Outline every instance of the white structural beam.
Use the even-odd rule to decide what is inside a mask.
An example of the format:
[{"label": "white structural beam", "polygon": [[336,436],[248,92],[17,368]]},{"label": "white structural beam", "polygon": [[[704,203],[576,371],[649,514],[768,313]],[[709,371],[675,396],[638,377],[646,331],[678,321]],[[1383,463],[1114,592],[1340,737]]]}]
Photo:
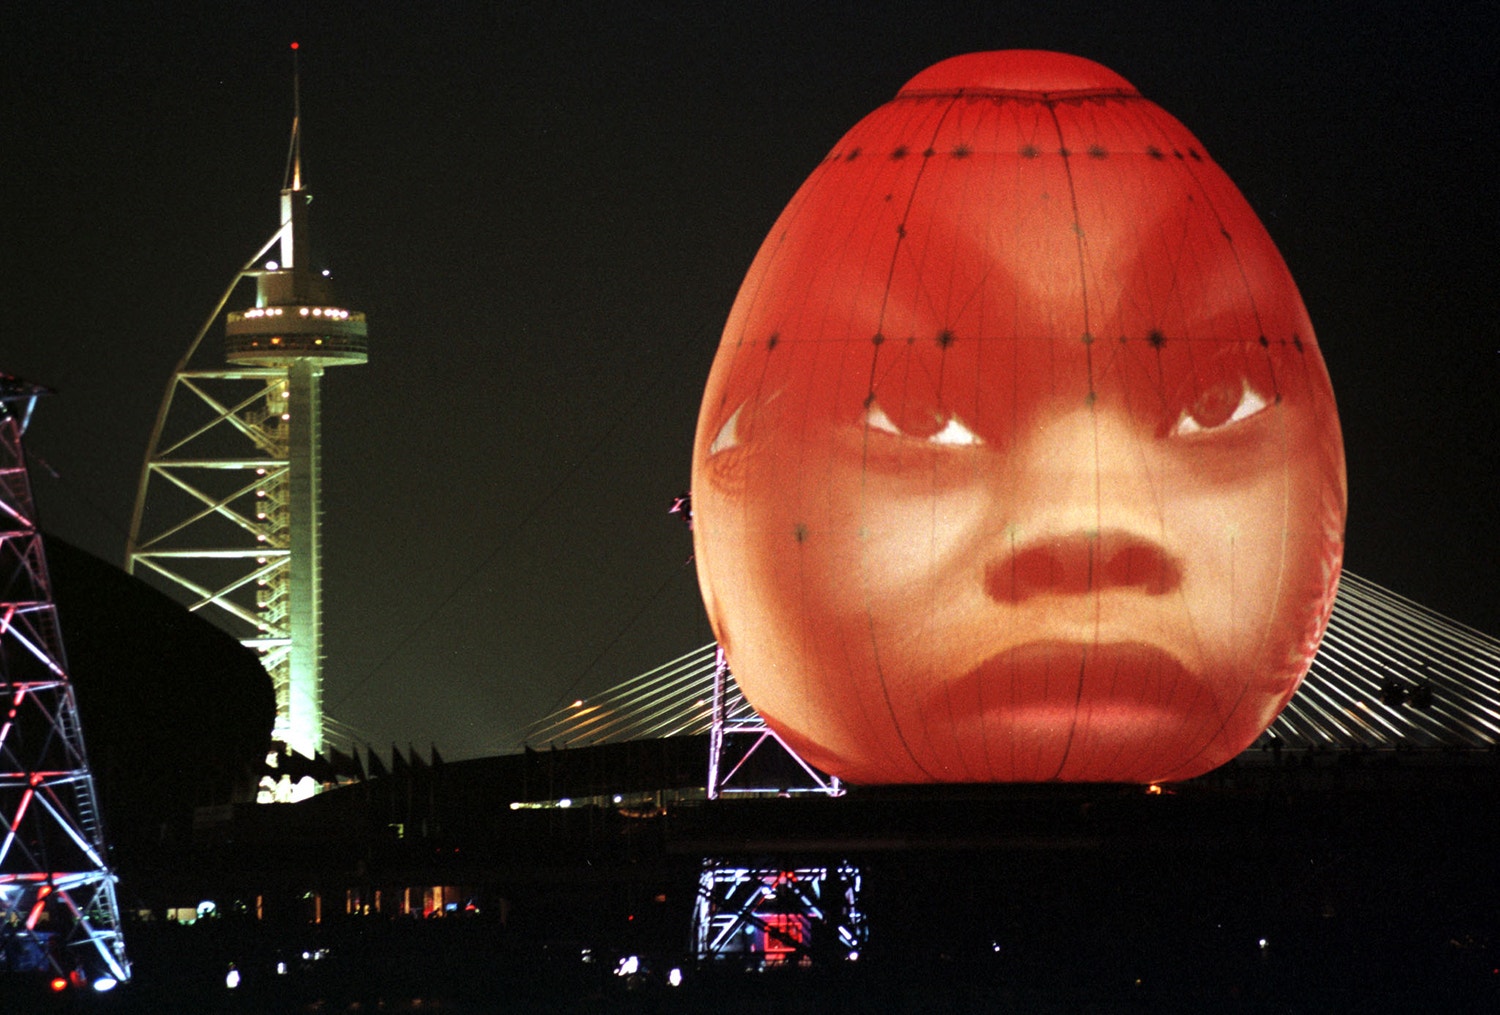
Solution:
[{"label": "white structural beam", "polygon": [[130,974],[115,891],[116,877],[108,865],[103,823],[66,661],[21,444],[22,433],[39,389],[0,373],[0,708],[0,886],[0,928],[15,939],[0,954],[0,974],[38,972],[79,977],[96,983],[127,980]]}]

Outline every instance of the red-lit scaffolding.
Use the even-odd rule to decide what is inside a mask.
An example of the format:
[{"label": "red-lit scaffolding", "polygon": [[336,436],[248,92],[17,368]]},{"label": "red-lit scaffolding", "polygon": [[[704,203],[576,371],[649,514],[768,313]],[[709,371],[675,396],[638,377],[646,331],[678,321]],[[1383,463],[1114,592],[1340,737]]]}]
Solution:
[{"label": "red-lit scaffolding", "polygon": [[42,388],[0,373],[0,690],[4,711],[0,718],[0,973],[47,973],[103,989],[129,978],[115,890],[115,876],[108,863],[103,824],[68,671],[21,442],[21,438]]}]

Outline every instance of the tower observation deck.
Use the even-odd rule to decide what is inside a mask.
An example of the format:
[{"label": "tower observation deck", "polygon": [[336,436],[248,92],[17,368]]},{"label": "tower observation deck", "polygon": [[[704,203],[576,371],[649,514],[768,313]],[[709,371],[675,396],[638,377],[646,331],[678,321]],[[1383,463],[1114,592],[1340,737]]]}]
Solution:
[{"label": "tower observation deck", "polygon": [[[127,550],[127,571],[149,576],[196,611],[203,611],[259,653],[277,693],[274,739],[284,748],[310,757],[323,748],[321,597],[320,379],[328,367],[364,364],[368,359],[365,315],[336,304],[326,272],[315,271],[309,250],[308,195],[301,181],[300,114],[294,117],[278,229],[234,277],[175,369],[161,406],[141,473]],[[222,314],[224,321],[224,364],[202,365],[199,346]],[[262,785],[262,799],[291,800],[310,794],[313,787],[269,778]],[[223,314],[243,280],[255,280],[254,306]]]}]

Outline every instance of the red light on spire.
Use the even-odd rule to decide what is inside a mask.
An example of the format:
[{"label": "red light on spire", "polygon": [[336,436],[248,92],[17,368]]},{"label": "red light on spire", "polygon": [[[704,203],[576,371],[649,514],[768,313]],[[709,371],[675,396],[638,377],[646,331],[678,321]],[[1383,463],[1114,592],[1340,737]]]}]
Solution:
[{"label": "red light on spire", "polygon": [[295,51],[299,49],[299,44],[296,40],[290,43],[290,48]]}]

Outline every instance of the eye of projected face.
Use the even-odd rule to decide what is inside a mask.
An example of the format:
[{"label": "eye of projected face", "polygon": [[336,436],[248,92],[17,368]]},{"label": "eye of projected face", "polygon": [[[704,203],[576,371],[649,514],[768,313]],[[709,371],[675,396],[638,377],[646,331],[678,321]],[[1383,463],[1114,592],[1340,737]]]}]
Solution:
[{"label": "eye of projected face", "polygon": [[726,450],[736,447],[740,444],[739,429],[739,421],[745,405],[741,404],[727,419],[714,438],[709,448],[708,455],[714,455]]},{"label": "eye of projected face", "polygon": [[982,439],[955,417],[932,413],[922,413],[917,420],[904,420],[901,426],[892,420],[879,402],[871,401],[866,410],[864,421],[868,428],[903,438],[924,441],[929,444],[962,447],[983,444]]},{"label": "eye of projected face", "polygon": [[1251,418],[1270,406],[1270,400],[1252,387],[1245,378],[1215,384],[1202,393],[1193,403],[1184,409],[1170,431],[1173,436],[1192,436],[1217,431]]}]

